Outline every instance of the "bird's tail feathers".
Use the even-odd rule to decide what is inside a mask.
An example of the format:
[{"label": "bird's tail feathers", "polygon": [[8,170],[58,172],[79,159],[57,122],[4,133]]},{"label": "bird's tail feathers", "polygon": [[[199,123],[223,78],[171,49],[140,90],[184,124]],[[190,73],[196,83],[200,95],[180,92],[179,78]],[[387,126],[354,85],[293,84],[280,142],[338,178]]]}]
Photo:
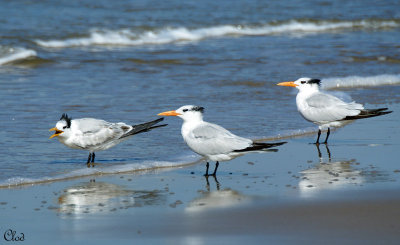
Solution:
[{"label": "bird's tail feathers", "polygon": [[[288,142],[284,142],[268,143],[258,143],[254,142],[252,145],[244,149],[238,150],[233,151],[236,152],[240,152],[257,151],[264,150],[270,148],[282,145]],[[269,149],[268,151],[270,151]]]},{"label": "bird's tail feathers", "polygon": [[164,118],[158,118],[158,119],[148,122],[141,124],[136,125],[132,125],[132,130],[131,130],[122,136],[120,137],[122,138],[149,131],[156,128],[163,127],[167,126],[169,124],[165,124],[154,126],[152,126],[164,120]]},{"label": "bird's tail feathers", "polygon": [[376,109],[367,109],[361,110],[359,114],[354,116],[348,116],[343,119],[344,120],[350,120],[361,119],[366,118],[379,116],[387,114],[392,113],[392,111],[388,111],[387,112],[388,108],[380,108]]}]

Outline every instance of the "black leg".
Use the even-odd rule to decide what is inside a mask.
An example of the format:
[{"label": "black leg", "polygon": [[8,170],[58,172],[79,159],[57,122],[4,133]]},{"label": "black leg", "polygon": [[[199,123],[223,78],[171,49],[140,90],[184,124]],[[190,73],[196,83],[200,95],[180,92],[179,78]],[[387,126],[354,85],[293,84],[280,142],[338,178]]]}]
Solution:
[{"label": "black leg", "polygon": [[92,156],[92,153],[89,153],[88,159],[87,162],[87,166],[89,169],[91,160]]},{"label": "black leg", "polygon": [[324,144],[327,144],[327,141],[329,137],[330,133],[330,128],[328,128],[326,139],[325,138]]},{"label": "black leg", "polygon": [[204,176],[208,176],[209,164],[209,162],[207,162],[206,165],[206,172]]},{"label": "black leg", "polygon": [[319,128],[318,133],[317,142],[316,140],[315,144],[319,144],[320,134],[321,136],[321,131]]},{"label": "black leg", "polygon": [[319,144],[316,144],[316,145],[318,152],[318,157],[321,159],[322,158],[322,154],[319,147]]},{"label": "black leg", "polygon": [[210,192],[210,188],[209,177],[212,176],[213,176],[215,183],[216,181],[216,187],[218,192],[220,189],[220,184],[217,179],[215,175],[207,175],[206,177],[205,175],[206,183],[206,188],[208,192]]},{"label": "black leg", "polygon": [[204,175],[206,179],[206,188],[208,192],[210,192],[210,188],[209,179],[208,180],[209,176],[208,175]]},{"label": "black leg", "polygon": [[91,161],[92,153],[89,153],[88,160],[87,159],[87,163],[88,165]]},{"label": "black leg", "polygon": [[214,179],[216,183],[216,185],[218,192],[220,189],[220,184],[217,179],[216,176],[217,175],[213,175]]},{"label": "black leg", "polygon": [[219,163],[217,160],[214,171],[212,175],[212,176],[216,176],[216,174],[219,164]]},{"label": "black leg", "polygon": [[329,160],[330,163],[331,161],[331,154],[329,148],[327,144],[325,144],[326,149],[328,154]]},{"label": "black leg", "polygon": [[91,162],[94,163],[95,155],[94,151],[92,154],[92,158]]}]

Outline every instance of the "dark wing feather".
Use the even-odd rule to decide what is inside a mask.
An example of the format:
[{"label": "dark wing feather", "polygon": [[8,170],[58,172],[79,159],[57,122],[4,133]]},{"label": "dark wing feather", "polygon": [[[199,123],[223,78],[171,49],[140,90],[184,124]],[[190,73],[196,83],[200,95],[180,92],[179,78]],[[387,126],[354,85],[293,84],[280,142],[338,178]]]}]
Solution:
[{"label": "dark wing feather", "polygon": [[240,152],[255,151],[262,150],[278,146],[279,146],[284,144],[288,142],[284,142],[268,143],[258,143],[254,142],[253,145],[244,149],[238,150],[233,151],[236,152]]},{"label": "dark wing feather", "polygon": [[136,125],[132,125],[132,129],[128,132],[121,136],[120,138],[123,138],[137,134],[150,131],[151,130],[159,127],[163,127],[169,125],[167,124],[152,126],[164,120],[164,118],[159,118],[159,119],[141,124]]},{"label": "dark wing feather", "polygon": [[360,111],[360,114],[353,116],[348,116],[341,120],[351,120],[367,118],[379,116],[391,113],[393,111],[388,111],[387,112],[388,108],[381,108],[377,109],[365,109]]}]

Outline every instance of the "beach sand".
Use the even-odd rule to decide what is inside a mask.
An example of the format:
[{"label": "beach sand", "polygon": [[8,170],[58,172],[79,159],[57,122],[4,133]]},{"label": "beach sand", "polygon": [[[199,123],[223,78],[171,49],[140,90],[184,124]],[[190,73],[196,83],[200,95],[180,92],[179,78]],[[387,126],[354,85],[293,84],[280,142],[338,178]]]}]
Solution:
[{"label": "beach sand", "polygon": [[[121,243],[142,244],[337,244],[398,244],[400,237],[400,166],[397,155],[399,148],[400,130],[398,126],[398,117],[396,112],[390,115],[359,121],[333,132],[328,147],[320,145],[319,149],[314,145],[315,135],[286,139],[288,143],[280,147],[278,152],[248,154],[228,162],[221,163],[217,178],[203,176],[205,169],[205,163],[196,163],[186,167],[158,169],[153,171],[94,176],[27,186],[5,188],[0,190],[1,233],[0,244],[6,244],[5,238],[24,238],[23,244],[68,244],[72,243],[99,244]],[[393,110],[400,109],[398,105],[391,105]],[[14,236],[6,231],[15,231]]]}]

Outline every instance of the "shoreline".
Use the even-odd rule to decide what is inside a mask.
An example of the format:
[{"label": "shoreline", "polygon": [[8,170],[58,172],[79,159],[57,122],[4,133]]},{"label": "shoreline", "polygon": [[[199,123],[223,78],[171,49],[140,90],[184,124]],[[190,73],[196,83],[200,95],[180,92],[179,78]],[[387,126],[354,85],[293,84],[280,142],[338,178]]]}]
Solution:
[{"label": "shoreline", "polygon": [[[196,154],[197,159],[189,162],[176,162],[176,164],[168,166],[150,166],[138,169],[117,170],[117,171],[110,170],[111,166],[103,165],[103,168],[86,168],[74,170],[68,173],[64,174],[65,176],[56,177],[51,179],[48,177],[43,177],[43,179],[34,179],[31,181],[20,183],[14,183],[6,184],[5,182],[14,179],[24,179],[24,177],[18,176],[11,178],[0,184],[0,190],[2,189],[17,188],[51,183],[55,182],[72,180],[76,179],[92,177],[98,177],[110,175],[127,174],[139,172],[145,173],[149,171],[156,171],[162,169],[170,169],[171,171],[175,169],[189,166],[201,163],[205,159],[200,156]],[[308,129],[297,130],[293,130],[286,134],[279,134],[275,136],[269,136],[252,139],[256,142],[261,142],[277,140],[292,139],[296,139],[313,135],[319,130],[314,130],[307,128]],[[79,171],[87,171],[92,170],[91,173],[84,173],[79,175],[73,176],[68,176],[68,174]],[[126,165],[139,165],[142,163],[133,163],[129,164],[114,166],[112,167],[117,167],[126,168]],[[338,129],[333,129],[332,132],[336,131]],[[148,162],[152,160],[147,160],[144,162]]]},{"label": "shoreline", "polygon": [[[0,189],[0,208],[3,218],[0,224],[0,233],[12,229],[17,234],[24,233],[26,244],[50,244],[56,240],[62,243],[95,243],[99,245],[115,242],[135,241],[141,243],[206,244],[223,242],[233,244],[254,243],[306,244],[315,243],[338,244],[376,244],[382,242],[389,244],[398,244],[400,192],[400,168],[396,154],[399,144],[400,133],[396,116],[360,121],[337,130],[331,136],[331,144],[318,146],[310,143],[316,139],[314,134],[290,138],[286,144],[278,148],[278,152],[251,153],[220,164],[217,177],[204,177],[205,164],[200,164],[202,160],[172,168],[167,166],[151,171],[133,171],[93,175],[31,185]],[[41,221],[39,225],[31,222],[33,220]],[[393,104],[394,111],[399,106]]]}]

